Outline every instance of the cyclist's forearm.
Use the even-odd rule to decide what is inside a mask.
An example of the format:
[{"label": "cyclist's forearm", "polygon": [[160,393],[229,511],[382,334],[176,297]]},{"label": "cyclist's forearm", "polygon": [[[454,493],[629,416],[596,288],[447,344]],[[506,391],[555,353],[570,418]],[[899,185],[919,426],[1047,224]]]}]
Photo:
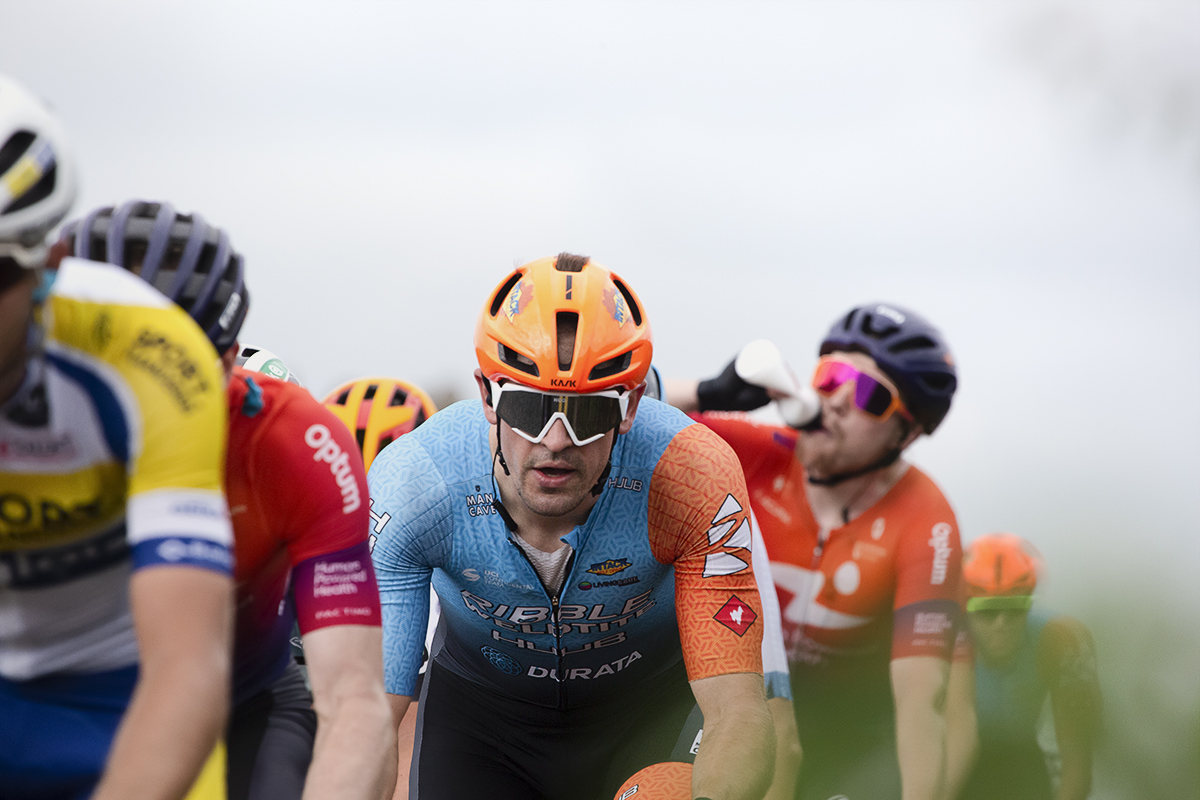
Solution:
[{"label": "cyclist's forearm", "polygon": [[1054,800],[1085,800],[1090,793],[1092,781],[1092,755],[1090,746],[1076,745],[1059,741],[1061,763],[1060,783]]},{"label": "cyclist's forearm", "polygon": [[912,707],[897,712],[897,747],[901,776],[903,800],[938,800],[942,784],[946,752],[945,744],[946,728],[944,717],[930,705],[922,708]]},{"label": "cyclist's forearm", "polygon": [[773,776],[775,743],[773,722],[764,705],[761,709],[750,708],[741,713],[727,714],[711,721],[706,717],[701,745],[695,761],[693,776],[693,796],[720,800],[759,800],[767,790]]},{"label": "cyclist's forearm", "polygon": [[390,713],[382,696],[368,692],[342,698],[328,710],[317,704],[318,720],[318,733],[303,796],[306,800],[333,797],[349,800],[374,800],[391,797],[396,778],[396,738]]},{"label": "cyclist's forearm", "polygon": [[796,780],[802,763],[802,756],[792,702],[784,698],[773,698],[767,702],[775,726],[776,753],[774,774],[770,789],[763,800],[790,800],[794,797]]},{"label": "cyclist's forearm", "polygon": [[103,778],[92,800],[123,800],[132,796],[149,800],[175,800],[185,795],[222,732],[226,721],[229,698],[228,670],[222,672],[221,663],[211,664],[198,660],[143,669],[131,702],[115,738]]},{"label": "cyclist's forearm", "polygon": [[139,680],[110,750],[104,775],[92,800],[123,800],[132,796],[149,800],[176,800],[186,794],[223,731],[229,709],[233,592],[229,575],[185,566],[160,566],[136,571],[130,581],[130,607],[138,640],[140,659]]},{"label": "cyclist's forearm", "polygon": [[949,664],[933,656],[913,656],[895,659],[891,662],[891,676],[895,704],[897,752],[900,770],[903,800],[940,800],[946,762],[946,744],[945,693],[948,680]]}]

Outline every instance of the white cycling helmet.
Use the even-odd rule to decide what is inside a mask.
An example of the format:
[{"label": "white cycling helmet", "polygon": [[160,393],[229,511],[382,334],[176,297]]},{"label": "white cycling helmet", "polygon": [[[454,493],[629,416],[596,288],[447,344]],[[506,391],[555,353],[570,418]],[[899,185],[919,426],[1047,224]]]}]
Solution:
[{"label": "white cycling helmet", "polygon": [[299,380],[284,363],[281,358],[271,351],[252,345],[239,345],[239,350],[235,360],[235,365],[250,371],[262,373],[274,378],[302,386]]},{"label": "white cycling helmet", "polygon": [[44,265],[47,250],[46,235],[68,212],[77,194],[77,177],[61,123],[49,107],[11,78],[0,74],[0,255],[12,258],[26,268]]}]

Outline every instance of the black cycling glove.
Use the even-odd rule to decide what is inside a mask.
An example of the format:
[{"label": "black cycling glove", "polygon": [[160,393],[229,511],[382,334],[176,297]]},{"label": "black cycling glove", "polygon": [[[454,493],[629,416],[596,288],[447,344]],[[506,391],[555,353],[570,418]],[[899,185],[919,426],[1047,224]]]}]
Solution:
[{"label": "black cycling glove", "polygon": [[738,375],[735,367],[736,359],[733,359],[718,376],[699,382],[697,392],[700,411],[716,410],[747,411],[759,408],[771,401],[766,388],[746,382]]}]

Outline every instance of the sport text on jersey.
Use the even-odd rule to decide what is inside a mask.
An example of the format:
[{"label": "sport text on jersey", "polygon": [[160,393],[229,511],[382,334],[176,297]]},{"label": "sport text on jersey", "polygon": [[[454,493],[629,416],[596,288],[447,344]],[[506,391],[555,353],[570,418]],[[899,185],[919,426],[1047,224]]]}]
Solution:
[{"label": "sport text on jersey", "polygon": [[129,361],[154,376],[177,402],[186,414],[193,410],[196,397],[207,392],[210,388],[201,371],[184,346],[175,343],[162,333],[150,330],[142,330],[126,352]]},{"label": "sport text on jersey", "polygon": [[333,438],[328,428],[321,424],[314,424],[305,431],[305,443],[316,450],[312,459],[330,464],[330,470],[340,489],[343,499],[343,514],[349,514],[361,507],[360,491],[348,455]]}]

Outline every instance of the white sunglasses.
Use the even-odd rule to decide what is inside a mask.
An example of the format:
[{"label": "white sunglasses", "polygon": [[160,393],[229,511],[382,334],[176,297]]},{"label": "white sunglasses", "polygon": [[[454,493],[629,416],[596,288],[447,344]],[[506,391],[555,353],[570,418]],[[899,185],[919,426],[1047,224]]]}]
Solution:
[{"label": "white sunglasses", "polygon": [[582,446],[600,439],[609,431],[617,428],[626,417],[631,393],[613,390],[582,394],[570,393],[552,393],[510,382],[502,385],[489,379],[492,406],[499,418],[508,424],[518,435],[532,443],[540,443],[547,435],[556,420],[561,420],[573,443]]}]

